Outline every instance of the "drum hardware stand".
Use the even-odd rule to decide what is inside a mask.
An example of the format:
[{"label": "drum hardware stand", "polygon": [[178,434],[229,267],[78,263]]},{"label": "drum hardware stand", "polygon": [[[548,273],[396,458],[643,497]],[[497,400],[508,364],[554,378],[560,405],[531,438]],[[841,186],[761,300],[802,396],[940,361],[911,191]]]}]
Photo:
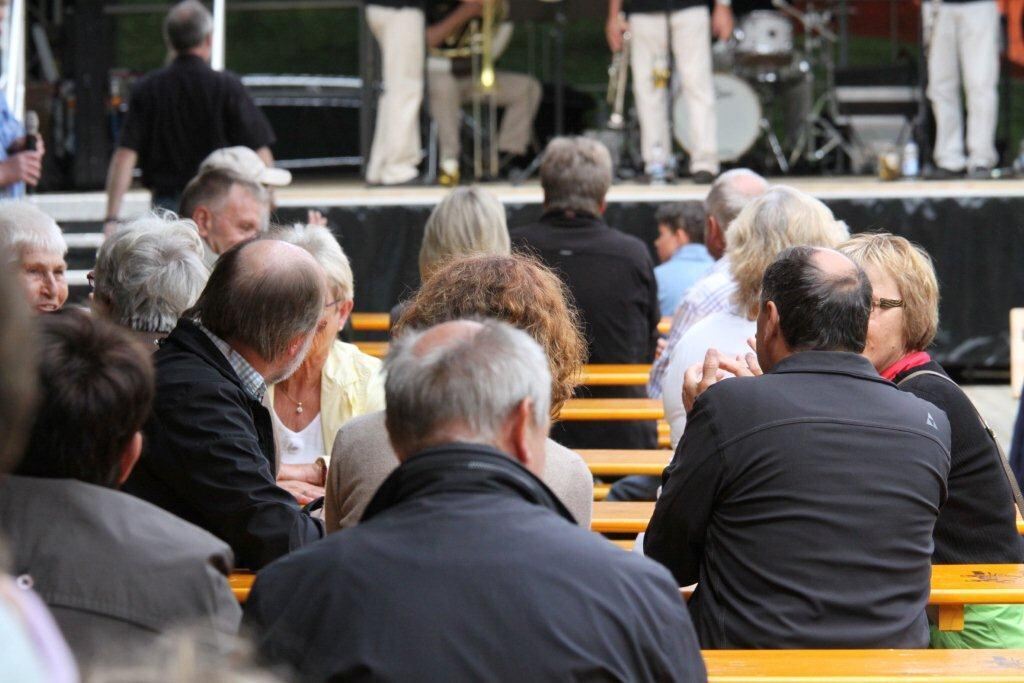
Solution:
[{"label": "drum hardware stand", "polygon": [[788,174],[790,170],[790,164],[786,157],[779,140],[767,117],[762,116],[759,122],[759,125],[769,145],[772,154],[780,170],[784,174]]},{"label": "drum hardware stand", "polygon": [[[806,60],[813,64],[817,54],[825,68],[825,88],[805,120],[803,128],[789,157],[789,163],[795,165],[801,157],[813,163],[820,163],[833,151],[838,148],[852,158],[856,152],[850,142],[832,122],[838,116],[838,104],[835,98],[835,64],[833,49],[839,37],[827,27],[832,18],[831,11],[817,11],[813,2],[809,2],[806,11],[801,11],[786,0],[771,0],[774,6],[804,26]],[[815,145],[818,138],[825,138],[820,146]]]}]

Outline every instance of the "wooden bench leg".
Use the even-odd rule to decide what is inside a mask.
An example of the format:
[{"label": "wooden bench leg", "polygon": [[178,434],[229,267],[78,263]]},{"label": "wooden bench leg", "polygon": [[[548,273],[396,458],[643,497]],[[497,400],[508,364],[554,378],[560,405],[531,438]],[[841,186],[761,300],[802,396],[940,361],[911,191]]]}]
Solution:
[{"label": "wooden bench leg", "polygon": [[938,628],[942,631],[962,631],[964,627],[964,605],[943,604],[938,606]]}]

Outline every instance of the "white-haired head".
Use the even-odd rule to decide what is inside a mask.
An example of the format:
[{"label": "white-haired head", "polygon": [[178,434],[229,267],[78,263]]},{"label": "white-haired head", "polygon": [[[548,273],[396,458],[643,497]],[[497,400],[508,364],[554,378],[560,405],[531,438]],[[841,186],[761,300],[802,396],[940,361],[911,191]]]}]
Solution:
[{"label": "white-haired head", "polygon": [[0,251],[6,252],[8,261],[19,261],[25,252],[35,250],[63,258],[68,250],[62,231],[54,220],[32,203],[25,201],[0,201]]}]

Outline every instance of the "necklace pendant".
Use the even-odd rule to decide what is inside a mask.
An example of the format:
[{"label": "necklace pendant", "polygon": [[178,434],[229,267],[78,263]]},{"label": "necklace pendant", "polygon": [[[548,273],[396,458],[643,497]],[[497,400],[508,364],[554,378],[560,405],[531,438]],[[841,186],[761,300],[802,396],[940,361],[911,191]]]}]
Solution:
[{"label": "necklace pendant", "polygon": [[302,404],[301,403],[297,405],[296,412],[298,414],[302,414],[304,411]]}]

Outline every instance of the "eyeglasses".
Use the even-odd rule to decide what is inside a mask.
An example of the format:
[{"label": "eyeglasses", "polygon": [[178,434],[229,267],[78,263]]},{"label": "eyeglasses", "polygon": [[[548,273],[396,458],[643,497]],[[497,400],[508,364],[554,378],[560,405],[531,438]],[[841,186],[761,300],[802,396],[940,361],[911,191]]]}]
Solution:
[{"label": "eyeglasses", "polygon": [[341,299],[338,299],[333,301],[326,304],[325,303],[324,309],[327,310],[339,305],[342,301]]},{"label": "eyeglasses", "polygon": [[876,301],[872,301],[872,308],[876,308],[884,310],[896,308],[901,308],[905,306],[905,303],[903,299],[880,298]]}]

